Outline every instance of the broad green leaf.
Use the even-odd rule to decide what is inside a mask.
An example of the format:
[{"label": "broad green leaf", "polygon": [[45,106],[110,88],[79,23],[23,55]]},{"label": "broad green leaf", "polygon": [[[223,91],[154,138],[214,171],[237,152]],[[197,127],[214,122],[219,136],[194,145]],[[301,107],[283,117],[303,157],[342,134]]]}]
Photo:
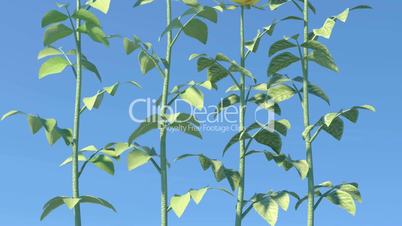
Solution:
[{"label": "broad green leaf", "polygon": [[313,61],[324,67],[325,67],[336,72],[340,71],[339,70],[335,63],[333,58],[330,53],[327,47],[318,41],[311,40],[307,42],[302,44],[303,47],[309,48],[314,50],[311,55],[310,54],[308,58]]},{"label": "broad green leaf", "polygon": [[170,206],[176,215],[180,218],[183,214],[187,207],[190,201],[191,196],[190,193],[186,193],[186,194],[180,196],[178,195],[173,196],[170,201]]},{"label": "broad green leaf", "polygon": [[275,132],[271,132],[267,130],[263,129],[256,134],[254,135],[254,139],[259,143],[267,146],[273,149],[276,153],[280,153],[281,147],[282,147],[282,143],[281,138],[279,134]]},{"label": "broad green leaf", "polygon": [[90,196],[81,196],[80,199],[80,203],[87,203],[100,205],[104,207],[108,208],[116,212],[116,209],[113,207],[114,206],[105,200],[101,198]]},{"label": "broad green leaf", "polygon": [[191,135],[200,139],[202,139],[202,136],[199,130],[192,124],[188,122],[176,122],[172,124],[171,123],[170,128],[177,129],[177,130],[187,134]]},{"label": "broad green leaf", "polygon": [[152,157],[150,154],[143,150],[139,149],[135,149],[128,154],[128,167],[129,171],[131,171],[147,163]]},{"label": "broad green leaf", "polygon": [[68,19],[68,16],[63,13],[60,12],[56,10],[52,10],[48,12],[47,12],[43,18],[42,19],[41,24],[42,28],[52,24],[62,22]]},{"label": "broad green leaf", "polygon": [[191,197],[196,204],[199,204],[208,190],[208,188],[206,187],[204,188],[203,188],[196,190],[191,190],[190,193]]},{"label": "broad green leaf", "polygon": [[83,102],[86,108],[91,111],[92,110],[95,108],[96,109],[98,109],[100,106],[102,102],[104,95],[103,93],[97,93],[97,94],[91,97],[89,97],[83,98]]},{"label": "broad green leaf", "polygon": [[193,86],[189,86],[184,92],[180,94],[181,99],[182,99],[188,103],[192,106],[196,107],[197,109],[202,110],[204,106],[204,97],[202,92]]},{"label": "broad green leaf", "polygon": [[232,137],[226,145],[223,151],[223,155],[225,155],[225,154],[230,147],[236,143],[242,140],[250,139],[252,137],[247,133],[247,129],[246,131],[237,133],[237,134]]},{"label": "broad green leaf", "polygon": [[296,93],[296,91],[292,88],[286,85],[278,85],[268,89],[268,94],[274,101],[278,103],[289,99],[293,97]]},{"label": "broad green leaf", "polygon": [[212,59],[205,57],[199,57],[199,59],[197,61],[197,68],[198,72],[202,71],[207,68],[208,68],[214,64],[215,64],[216,61],[213,59]]},{"label": "broad green leaf", "polygon": [[274,226],[276,224],[278,217],[279,207],[277,203],[272,199],[268,197],[254,203],[253,206],[254,210],[268,223],[272,226]]},{"label": "broad green leaf", "polygon": [[355,203],[352,196],[347,192],[338,189],[333,192],[329,194],[326,198],[327,199],[332,203],[339,206],[345,210],[352,215],[355,215],[356,211],[356,208]]},{"label": "broad green leaf", "polygon": [[215,64],[208,68],[208,74],[207,76],[209,81],[213,84],[215,84],[221,80],[226,77],[230,74],[228,70],[220,65]]},{"label": "broad green leaf", "polygon": [[341,140],[343,134],[344,128],[344,122],[338,117],[337,117],[333,119],[331,124],[329,125],[331,126],[325,126],[323,127],[324,131],[325,131],[338,140]]},{"label": "broad green leaf", "polygon": [[240,102],[240,98],[239,96],[235,94],[232,94],[227,97],[226,97],[218,104],[216,108],[216,112],[217,114],[224,110],[224,109],[228,107],[236,104]]},{"label": "broad green leaf", "polygon": [[307,175],[309,170],[309,166],[306,160],[294,160],[289,156],[284,155],[286,154],[278,153],[264,152],[265,156],[268,161],[270,161],[274,160],[277,165],[281,167],[285,170],[287,171],[293,168],[295,168],[302,179],[304,179]]},{"label": "broad green leaf", "polygon": [[40,117],[31,115],[28,115],[28,122],[33,134],[36,134],[43,126],[43,121]]},{"label": "broad green leaf", "polygon": [[297,46],[295,44],[291,42],[286,39],[282,39],[272,44],[269,50],[269,55],[270,57],[277,53],[278,52],[287,49],[292,48]]},{"label": "broad green leaf", "polygon": [[[66,165],[71,163],[72,161],[72,156],[69,157],[60,164],[59,166],[62,167]],[[78,154],[78,161],[83,162],[87,161],[87,160],[86,156],[82,154]]]},{"label": "broad green leaf", "polygon": [[90,162],[96,166],[98,168],[104,171],[109,174],[114,175],[114,173],[115,171],[113,162],[111,158],[107,156],[103,155],[97,155],[97,156],[90,160]]},{"label": "broad green leaf", "polygon": [[296,62],[300,60],[300,58],[296,56],[289,52],[284,52],[274,57],[271,61],[268,68],[268,75],[272,75],[283,69]]},{"label": "broad green leaf", "polygon": [[44,45],[47,46],[48,46],[57,41],[63,38],[70,36],[73,32],[73,30],[63,24],[54,24],[56,25],[52,25],[47,28],[44,35]]},{"label": "broad green leaf", "polygon": [[89,0],[87,4],[88,4],[92,7],[96,9],[97,9],[105,14],[107,14],[109,10],[110,6],[111,0]]},{"label": "broad green leaf", "polygon": [[169,122],[170,123],[172,124],[176,122],[188,122],[193,124],[197,126],[201,125],[200,124],[198,120],[192,115],[185,113],[177,113],[175,114],[167,115],[166,117]]},{"label": "broad green leaf", "polygon": [[118,81],[117,83],[115,83],[112,85],[104,88],[104,89],[109,95],[114,96],[116,93],[118,89],[119,85]]},{"label": "broad green leaf", "polygon": [[55,48],[51,47],[47,47],[45,48],[39,52],[37,59],[42,59],[49,56],[53,56],[62,55],[62,52],[59,50]]},{"label": "broad green leaf", "polygon": [[39,79],[41,79],[47,77],[47,76],[60,73],[64,71],[66,67],[70,65],[68,61],[65,58],[61,57],[56,57],[48,59],[46,62],[44,62],[40,68],[39,73]]},{"label": "broad green leaf", "polygon": [[201,42],[201,43],[206,44],[208,39],[208,28],[206,24],[200,20],[195,18],[193,19],[192,19],[185,25],[183,29],[185,34],[191,37],[196,39]]},{"label": "broad green leaf", "polygon": [[182,23],[181,23],[179,18],[176,18],[172,20],[172,21],[165,29],[161,34],[159,38],[160,41],[161,39],[167,32],[172,31],[176,29],[182,28],[183,27]]},{"label": "broad green leaf", "polygon": [[269,6],[271,10],[275,10],[284,4],[288,2],[288,0],[269,0]]},{"label": "broad green leaf", "polygon": [[124,38],[123,42],[125,51],[128,56],[130,54],[139,48],[140,46],[140,44],[138,42],[130,40],[131,39],[125,38]]},{"label": "broad green leaf", "polygon": [[106,39],[106,35],[102,29],[102,28],[94,24],[90,23],[87,22],[85,25],[85,30],[88,35],[93,41],[101,43],[105,45],[105,46],[109,46],[109,42],[107,38]]},{"label": "broad green leaf", "polygon": [[311,84],[308,85],[309,93],[310,93],[320,98],[326,102],[326,103],[330,104],[330,100],[329,98],[323,90],[319,87],[315,85]]},{"label": "broad green leaf", "polygon": [[149,4],[155,1],[153,0],[137,0],[133,7],[137,7],[143,5]]},{"label": "broad green leaf", "polygon": [[334,27],[336,22],[332,19],[331,18],[327,18],[323,26],[319,29],[313,29],[314,34],[318,36],[325,37],[323,38],[329,39],[331,37],[332,31]]},{"label": "broad green leaf", "polygon": [[74,208],[76,204],[77,205],[79,203],[80,199],[76,198],[62,197],[56,197],[50,200],[44,205],[42,214],[41,215],[40,220],[42,220],[48,216],[52,211],[56,209],[62,205],[65,205],[70,209]]},{"label": "broad green leaf", "polygon": [[139,137],[152,130],[157,129],[158,129],[158,124],[157,120],[149,119],[151,118],[155,118],[155,116],[152,116],[144,122],[140,124],[140,126],[130,135],[128,143],[130,144],[134,141]]},{"label": "broad green leaf", "polygon": [[99,27],[101,26],[101,24],[98,18],[91,12],[85,9],[82,8],[77,11],[76,10],[72,16],[74,18],[84,20],[86,22],[91,23]]},{"label": "broad green leaf", "polygon": [[139,55],[138,55],[140,66],[141,72],[144,74],[146,74],[151,70],[156,67],[156,64],[155,59],[154,59],[150,56],[144,51],[141,51]]},{"label": "broad green leaf", "polygon": [[286,192],[278,192],[280,193],[273,194],[272,197],[277,203],[284,211],[287,211],[289,206],[290,201],[290,197],[288,193]]},{"label": "broad green leaf", "polygon": [[207,6],[204,6],[201,12],[198,13],[198,16],[201,17],[202,17],[212,22],[217,23],[218,19],[218,15],[215,9],[211,7]]},{"label": "broad green leaf", "polygon": [[357,184],[347,183],[349,184],[344,184],[340,185],[339,189],[348,193],[353,197],[353,199],[361,203],[362,202],[362,198],[359,190]]},{"label": "broad green leaf", "polygon": [[86,59],[82,59],[82,66],[89,71],[95,74],[98,80],[102,82],[102,78],[99,71],[98,70],[95,64],[94,64]]}]

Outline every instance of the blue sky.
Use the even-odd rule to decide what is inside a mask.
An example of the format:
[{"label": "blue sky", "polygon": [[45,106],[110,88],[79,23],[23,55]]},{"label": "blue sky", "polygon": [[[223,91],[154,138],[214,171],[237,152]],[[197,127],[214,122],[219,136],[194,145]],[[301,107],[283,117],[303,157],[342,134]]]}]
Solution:
[{"label": "blue sky", "polygon": [[[362,113],[357,125],[347,124],[343,140],[339,143],[326,135],[320,137],[314,148],[316,175],[316,182],[330,180],[337,183],[345,181],[356,181],[360,184],[364,202],[358,205],[357,215],[352,217],[339,208],[326,203],[317,210],[317,225],[334,226],[338,225],[351,226],[397,225],[402,207],[402,198],[395,193],[401,185],[399,161],[402,155],[399,149],[402,145],[400,116],[402,112],[400,86],[402,82],[400,62],[401,47],[398,42],[402,32],[397,25],[402,19],[400,11],[402,3],[398,1],[320,1],[314,1],[319,13],[312,18],[312,28],[319,28],[326,17],[337,14],[347,7],[362,4],[370,4],[375,10],[353,13],[346,24],[338,24],[330,41],[325,40],[341,70],[338,74],[312,66],[311,80],[322,87],[331,98],[331,107],[313,97],[312,112],[313,120],[328,112],[355,105],[372,104],[377,108],[377,113]],[[40,63],[35,58],[42,46],[43,31],[40,27],[40,21],[45,12],[54,8],[54,1],[18,1],[4,0],[0,23],[3,33],[0,37],[1,49],[0,94],[3,100],[0,106],[0,114],[12,109],[17,109],[47,117],[56,117],[62,127],[72,127],[74,91],[74,78],[69,72],[39,80],[37,74]],[[60,143],[52,147],[48,146],[43,134],[32,136],[25,120],[19,118],[0,123],[2,142],[0,171],[2,199],[0,207],[0,225],[16,226],[35,225],[63,226],[72,225],[72,212],[64,208],[57,209],[43,222],[39,221],[42,205],[53,196],[70,194],[70,169],[57,167],[71,151]],[[156,71],[146,76],[141,75],[138,66],[136,56],[125,56],[121,40],[113,40],[109,49],[87,40],[83,42],[85,54],[97,64],[104,80],[102,84],[89,74],[84,77],[84,96],[93,95],[98,89],[118,81],[136,80],[144,86],[142,90],[123,85],[115,98],[106,97],[101,109],[84,115],[82,119],[82,146],[93,144],[100,146],[112,141],[125,141],[137,125],[131,121],[128,115],[128,108],[131,101],[137,98],[158,97],[161,89],[161,79]],[[112,177],[93,168],[88,169],[81,182],[81,194],[103,197],[113,203],[118,210],[117,214],[96,206],[83,206],[84,225],[106,226],[159,225],[159,176],[151,166],[145,166],[133,172],[127,172],[127,164],[124,158],[117,164],[116,175]],[[201,81],[206,78],[204,73],[197,73],[194,62],[187,62],[189,54],[205,52],[212,54],[223,52],[234,59],[238,59],[238,11],[220,14],[218,24],[209,24],[209,45],[204,46],[195,41],[183,36],[174,50],[173,75],[172,84],[180,84],[192,80]],[[99,15],[107,32],[124,36],[136,35],[145,40],[153,42],[158,53],[163,53],[164,42],[158,43],[157,38],[164,28],[164,5],[161,0],[152,5],[132,10],[133,1],[118,1],[114,0],[108,15]],[[306,181],[301,181],[294,171],[287,173],[260,157],[251,157],[248,163],[246,193],[248,197],[257,192],[285,189],[306,193]],[[235,198],[213,191],[208,193],[199,207],[191,204],[180,221],[172,213],[170,225],[233,225]],[[197,140],[182,134],[171,134],[168,143],[169,160],[173,163],[174,158],[185,153],[202,153],[215,158],[221,158],[221,151],[232,133],[211,133],[204,133],[204,140]],[[172,164],[169,174],[170,195],[184,193],[190,188],[198,188],[206,185],[227,187],[226,183],[216,184],[210,172],[203,172],[194,159]],[[291,121],[292,129],[284,141],[283,151],[297,158],[303,158],[301,108],[295,99],[283,104],[283,117]],[[258,54],[252,56],[248,62],[248,67],[262,82],[266,77],[266,68],[269,61],[267,51],[269,44],[285,35],[292,35],[301,31],[301,24],[287,23],[279,26],[274,37],[264,39]],[[257,29],[270,24],[272,20],[298,13],[289,7],[285,7],[277,12],[251,10],[246,12],[246,35],[249,40],[254,36]],[[292,207],[287,213],[281,212],[278,225],[303,225],[305,221],[305,208],[295,212]],[[228,85],[223,83],[220,91],[205,92],[206,104],[216,104]],[[253,213],[246,218],[244,225],[267,225],[257,214]],[[235,168],[237,155],[235,147],[223,160],[228,167]],[[140,139],[141,143],[157,147],[157,132]],[[174,1],[174,15],[178,15],[185,9],[180,2]],[[289,73],[297,76],[298,68],[292,68]],[[60,43],[65,48],[70,44]]]}]

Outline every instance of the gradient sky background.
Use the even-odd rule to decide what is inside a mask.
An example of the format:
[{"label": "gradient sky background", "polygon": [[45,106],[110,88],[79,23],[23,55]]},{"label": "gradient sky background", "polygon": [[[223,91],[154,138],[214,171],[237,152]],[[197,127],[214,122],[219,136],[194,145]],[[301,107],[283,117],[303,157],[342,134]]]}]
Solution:
[{"label": "gradient sky background", "polygon": [[[402,196],[398,195],[401,186],[400,165],[402,140],[400,116],[402,112],[400,86],[402,79],[400,38],[402,34],[400,27],[402,2],[393,0],[381,1],[367,0],[352,1],[339,0],[335,1],[313,1],[319,11],[312,19],[312,28],[319,28],[326,17],[339,13],[347,7],[362,4],[371,4],[375,10],[354,12],[346,24],[337,23],[332,39],[323,41],[329,47],[341,70],[338,74],[312,66],[311,80],[322,87],[331,98],[331,107],[313,97],[312,111],[314,119],[327,112],[350,106],[369,103],[377,107],[377,113],[362,113],[357,126],[347,123],[343,141],[337,142],[325,134],[320,137],[314,148],[316,175],[317,182],[328,180],[338,183],[345,181],[358,181],[365,201],[358,205],[357,215],[352,217],[341,209],[326,202],[317,210],[317,225],[334,226],[393,226],[399,224],[402,207]],[[58,119],[61,127],[72,127],[74,92],[74,80],[71,71],[39,81],[37,74],[40,63],[35,59],[42,46],[43,31],[40,27],[40,21],[45,12],[54,8],[54,1],[25,1],[3,0],[3,9],[0,15],[1,37],[0,95],[3,100],[0,106],[0,114],[15,109]],[[39,221],[42,205],[56,195],[70,195],[70,167],[58,168],[59,164],[71,153],[61,142],[52,147],[48,146],[43,134],[31,135],[25,119],[20,117],[0,123],[2,143],[0,171],[2,200],[0,207],[0,224],[10,226],[72,226],[72,212],[63,207],[55,211],[43,222]],[[98,89],[118,81],[136,80],[142,84],[142,90],[123,85],[115,98],[106,97],[101,109],[82,116],[81,147],[93,144],[100,146],[112,141],[125,141],[137,125],[129,120],[128,109],[130,102],[136,98],[158,97],[161,89],[161,78],[155,71],[147,76],[142,76],[139,71],[136,55],[125,56],[121,40],[113,40],[109,49],[84,39],[84,53],[97,64],[104,80],[102,85],[90,73],[84,76],[84,96],[93,95]],[[117,164],[116,175],[112,177],[91,166],[81,180],[81,194],[99,196],[113,203],[118,210],[117,214],[97,206],[83,206],[83,223],[87,226],[146,226],[159,224],[159,177],[150,164],[128,173],[126,159]],[[187,62],[189,54],[204,52],[212,54],[223,52],[234,59],[238,59],[238,11],[220,14],[218,25],[210,24],[209,46],[204,46],[193,40],[183,36],[174,50],[173,75],[172,84],[180,84],[190,80],[203,81],[206,73],[197,73],[194,62]],[[135,9],[131,8],[135,0],[113,0],[109,15],[99,15],[107,32],[130,36],[135,34],[154,43],[158,52],[164,54],[164,43],[158,43],[157,38],[164,28],[164,2],[159,0],[155,4]],[[285,189],[306,193],[306,182],[300,180],[294,170],[287,173],[256,155],[248,160],[246,193],[249,198],[254,192]],[[171,225],[201,226],[206,224],[220,226],[233,225],[235,199],[219,192],[213,191],[207,194],[200,205],[191,204],[180,221],[171,213]],[[221,158],[221,151],[233,133],[211,133],[204,133],[204,140],[197,140],[183,134],[173,134],[169,136],[169,159],[172,163],[177,156],[186,153],[204,153],[210,157]],[[227,182],[215,183],[211,172],[203,172],[195,159],[173,164],[169,172],[170,195],[184,193],[190,188],[197,188],[207,185],[228,187]],[[304,158],[300,107],[295,98],[283,104],[283,117],[291,120],[293,126],[288,137],[284,138],[283,151],[291,154],[295,158]],[[269,44],[285,35],[292,35],[301,31],[301,24],[291,22],[279,26],[274,37],[264,39],[258,54],[252,56],[247,65],[262,82],[266,77],[266,68],[269,61],[267,50]],[[246,12],[246,34],[248,39],[253,38],[257,29],[270,24],[273,19],[298,13],[291,7],[287,6],[275,12],[251,10]],[[306,224],[304,206],[298,211],[281,212],[278,226]],[[216,104],[229,83],[222,83],[220,91],[206,92],[206,104]],[[244,225],[262,226],[267,224],[253,211],[245,220]],[[237,168],[237,153],[234,147],[223,160],[228,167]],[[141,143],[156,147],[158,134],[154,132],[140,139]],[[174,15],[179,15],[184,9],[182,2],[174,1]],[[289,71],[294,76],[299,71],[296,66]],[[59,43],[66,49],[72,44]]]}]

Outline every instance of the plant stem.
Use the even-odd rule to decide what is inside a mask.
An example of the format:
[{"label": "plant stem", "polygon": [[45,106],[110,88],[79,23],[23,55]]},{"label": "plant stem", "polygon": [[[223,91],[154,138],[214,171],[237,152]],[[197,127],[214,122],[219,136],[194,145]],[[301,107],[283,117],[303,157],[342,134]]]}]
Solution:
[{"label": "plant stem", "polygon": [[[166,124],[167,123],[163,122],[160,128],[160,152],[161,184],[161,226],[168,226],[168,186],[167,163],[167,154],[166,145],[167,131]],[[172,48],[171,44],[172,42],[172,32],[168,30],[167,35],[166,60],[168,64],[165,70],[165,74],[164,78],[162,95],[161,108],[161,118],[166,114],[167,100],[169,89],[170,75],[170,71]],[[167,26],[169,26],[172,20],[171,15],[171,0],[166,0],[166,12]]]},{"label": "plant stem", "polygon": [[[77,60],[76,77],[76,87],[75,102],[74,123],[73,132],[72,155],[72,188],[73,198],[80,198],[79,191],[79,184],[78,159],[79,137],[80,114],[81,102],[81,91],[82,65],[81,42],[81,33],[76,30],[75,35],[75,39],[77,51],[76,60]],[[81,215],[80,204],[78,203],[74,208],[74,212],[75,226],[81,226]],[[76,0],[76,9],[79,10],[81,6],[80,0]],[[76,28],[80,27],[81,21],[80,19],[76,19]]]},{"label": "plant stem", "polygon": [[[243,209],[245,178],[245,140],[240,140],[240,144],[239,153],[240,151],[239,168],[240,180],[237,199],[236,216],[235,226],[241,226],[242,222]],[[245,75],[241,74],[240,85],[240,100],[239,131],[242,132],[245,127],[245,122],[244,120],[246,107],[245,104],[245,92],[246,94],[245,85]],[[245,55],[244,48],[245,50],[244,33],[244,6],[241,7],[240,24],[240,46],[241,66],[245,68]]]},{"label": "plant stem", "polygon": [[[309,165],[308,182],[308,201],[307,222],[307,226],[314,226],[314,174],[313,161],[312,144],[310,138],[310,133],[307,133],[305,138],[306,156],[307,161]],[[310,124],[310,120],[309,115],[310,117],[309,106],[309,97],[308,86],[309,82],[308,77],[309,72],[308,57],[307,59],[308,54],[308,50],[305,46],[303,49],[303,78],[304,76],[303,85],[303,107],[304,123],[304,127],[307,128]],[[308,42],[308,23],[309,15],[308,0],[304,0],[304,42]]]}]

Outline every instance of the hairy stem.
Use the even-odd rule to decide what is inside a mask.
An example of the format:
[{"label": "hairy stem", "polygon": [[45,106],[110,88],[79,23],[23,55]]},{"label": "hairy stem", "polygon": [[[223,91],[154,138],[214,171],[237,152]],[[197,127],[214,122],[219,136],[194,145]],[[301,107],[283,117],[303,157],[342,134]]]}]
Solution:
[{"label": "hairy stem", "polygon": [[[240,140],[240,144],[239,153],[240,151],[239,167],[240,181],[238,190],[236,212],[236,217],[235,226],[241,226],[242,222],[243,209],[245,184],[245,140]],[[246,106],[246,102],[245,98],[246,92],[245,87],[246,89],[245,82],[245,75],[242,74],[240,81],[240,97],[239,130],[240,132],[244,130],[245,126],[245,119],[244,121]],[[245,54],[244,49],[245,51],[244,32],[244,6],[241,7],[240,24],[240,46],[241,66],[245,68]]]},{"label": "hairy stem", "polygon": [[[161,191],[161,226],[168,226],[168,186],[167,163],[167,154],[166,145],[167,131],[166,124],[164,121],[160,127],[160,157]],[[169,92],[170,72],[171,59],[172,49],[171,42],[172,44],[172,32],[168,30],[167,35],[166,62],[167,60],[168,64],[165,70],[165,74],[164,78],[162,95],[161,108],[161,116],[163,117],[166,113],[168,93]],[[166,13],[167,25],[171,24],[171,0],[166,0]]]},{"label": "hairy stem", "polygon": [[[81,33],[76,30],[75,33],[76,51],[77,49],[76,62],[77,66],[76,67],[76,85],[75,104],[74,121],[73,132],[72,155],[72,192],[73,198],[80,198],[79,189],[79,174],[78,169],[79,165],[78,158],[80,123],[81,94],[81,90],[82,82],[81,80],[82,76],[82,64],[81,41]],[[75,226],[81,226],[81,215],[80,204],[78,203],[74,208],[74,212]],[[76,0],[76,9],[79,10],[81,6],[80,0]],[[80,19],[76,19],[76,28],[80,27],[81,21]]]},{"label": "hairy stem", "polygon": [[[305,141],[306,155],[306,159],[309,165],[308,182],[308,204],[307,217],[307,226],[314,226],[314,175],[313,160],[312,145],[310,137],[311,136],[310,132],[306,134]],[[304,76],[303,85],[303,105],[304,127],[306,128],[310,125],[309,98],[308,86],[309,82],[309,72],[308,57],[307,59],[308,54],[308,50],[305,46],[303,49],[303,78]],[[304,42],[308,42],[308,23],[309,15],[308,0],[304,0]]]}]

